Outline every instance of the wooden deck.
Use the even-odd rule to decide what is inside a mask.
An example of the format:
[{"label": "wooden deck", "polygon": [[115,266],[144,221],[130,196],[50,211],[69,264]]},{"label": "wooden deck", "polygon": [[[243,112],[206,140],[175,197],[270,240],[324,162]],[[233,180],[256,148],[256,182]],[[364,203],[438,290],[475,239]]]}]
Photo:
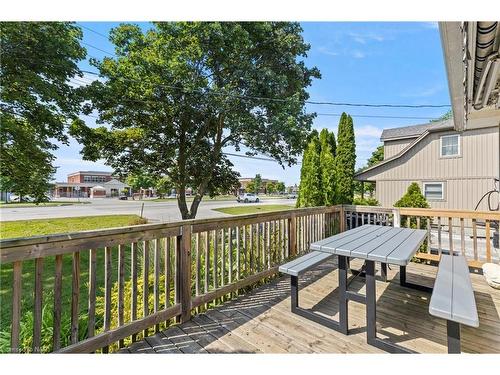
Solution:
[{"label": "wooden deck", "polygon": [[[282,277],[249,293],[205,313],[194,316],[190,322],[175,326],[121,350],[122,353],[381,353],[382,351],[366,344],[365,333],[365,306],[354,302],[349,303],[349,320],[350,336],[345,336],[290,312],[289,277]],[[412,350],[422,353],[446,353],[446,321],[430,316],[428,312],[429,294],[400,287],[397,280],[399,269],[389,270],[389,280],[396,277],[391,283],[377,282],[377,326],[379,336]],[[462,327],[462,351],[468,353],[500,353],[500,291],[490,288],[481,275],[471,274],[480,320],[480,328]],[[302,276],[299,302],[302,307],[312,308],[318,313],[330,317],[339,318],[336,300],[337,272],[335,262],[331,261]],[[407,270],[408,281],[433,286],[437,267],[412,263]],[[349,285],[351,289],[364,293],[364,282],[358,278]],[[351,266],[356,267],[361,265],[354,260]]]}]

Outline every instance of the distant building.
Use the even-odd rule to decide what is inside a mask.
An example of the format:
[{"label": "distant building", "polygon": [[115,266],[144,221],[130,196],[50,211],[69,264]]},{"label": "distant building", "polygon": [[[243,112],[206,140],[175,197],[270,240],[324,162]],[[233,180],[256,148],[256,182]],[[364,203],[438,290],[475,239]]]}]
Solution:
[{"label": "distant building", "polygon": [[[255,179],[253,178],[239,178],[240,186],[240,187],[237,192],[237,194],[242,194],[246,192],[248,192],[247,189],[248,185]],[[261,187],[258,193],[259,194],[267,194],[266,184],[270,183],[278,183],[278,180],[263,178],[261,180]]]},{"label": "distant building", "polygon": [[89,197],[93,198],[102,197],[116,197],[123,194],[121,193],[125,188],[130,195],[130,187],[113,176],[112,172],[88,171],[78,171],[67,175],[67,182],[57,182],[53,191],[53,197],[58,198],[80,197],[85,198]]}]

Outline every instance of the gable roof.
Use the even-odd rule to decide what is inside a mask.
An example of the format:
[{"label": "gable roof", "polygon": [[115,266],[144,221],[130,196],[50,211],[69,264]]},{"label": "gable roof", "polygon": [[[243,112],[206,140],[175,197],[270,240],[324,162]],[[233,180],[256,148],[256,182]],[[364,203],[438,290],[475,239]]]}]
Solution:
[{"label": "gable roof", "polygon": [[452,118],[447,120],[439,121],[416,125],[395,128],[385,129],[382,131],[381,138],[382,141],[410,138],[417,138],[427,130],[433,131],[442,130],[447,130],[453,127],[453,122]]},{"label": "gable roof", "polygon": [[[389,140],[409,138],[416,138],[398,153],[372,166],[355,173],[354,177],[360,180],[363,174],[369,171],[372,171],[403,156],[431,133],[439,131],[451,130],[454,129],[453,120],[451,119],[434,123],[398,128],[384,130],[381,137],[382,140]],[[383,138],[385,132],[390,130],[396,130],[392,138],[388,139]],[[401,135],[406,131],[402,129],[408,129],[405,136]],[[397,138],[395,134],[400,134]]]}]

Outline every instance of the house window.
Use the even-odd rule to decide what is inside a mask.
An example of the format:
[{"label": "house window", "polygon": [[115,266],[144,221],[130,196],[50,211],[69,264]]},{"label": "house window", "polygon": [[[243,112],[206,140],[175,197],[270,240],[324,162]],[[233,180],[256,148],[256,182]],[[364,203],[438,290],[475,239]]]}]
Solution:
[{"label": "house window", "polygon": [[85,175],[84,178],[84,182],[91,182],[91,176],[89,176]]},{"label": "house window", "polygon": [[425,198],[429,200],[443,200],[444,198],[444,183],[442,182],[434,182],[430,183],[423,183],[423,187],[424,193]]},{"label": "house window", "polygon": [[441,139],[441,157],[459,156],[460,152],[460,147],[459,136],[460,135],[456,134],[455,135],[451,135],[441,136],[440,141]]}]

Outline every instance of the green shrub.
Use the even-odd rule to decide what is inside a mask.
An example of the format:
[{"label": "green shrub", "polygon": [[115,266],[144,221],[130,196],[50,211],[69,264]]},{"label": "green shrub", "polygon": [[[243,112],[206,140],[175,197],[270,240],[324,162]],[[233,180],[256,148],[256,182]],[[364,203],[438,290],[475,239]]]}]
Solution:
[{"label": "green shrub", "polygon": [[353,203],[355,205],[375,206],[379,206],[380,205],[377,199],[367,197],[369,198],[354,198]]},{"label": "green shrub", "polygon": [[[430,208],[429,204],[426,199],[421,192],[419,185],[415,182],[412,182],[408,188],[406,193],[394,204],[394,207],[421,208]],[[416,217],[410,217],[410,228],[417,228],[417,221]],[[426,228],[427,224],[427,218],[423,217],[420,221],[420,228]],[[401,226],[407,226],[407,216],[401,216]]]},{"label": "green shrub", "polygon": [[130,226],[146,224],[148,223],[148,219],[146,218],[140,217],[136,217],[138,218],[131,219],[128,224]]}]

